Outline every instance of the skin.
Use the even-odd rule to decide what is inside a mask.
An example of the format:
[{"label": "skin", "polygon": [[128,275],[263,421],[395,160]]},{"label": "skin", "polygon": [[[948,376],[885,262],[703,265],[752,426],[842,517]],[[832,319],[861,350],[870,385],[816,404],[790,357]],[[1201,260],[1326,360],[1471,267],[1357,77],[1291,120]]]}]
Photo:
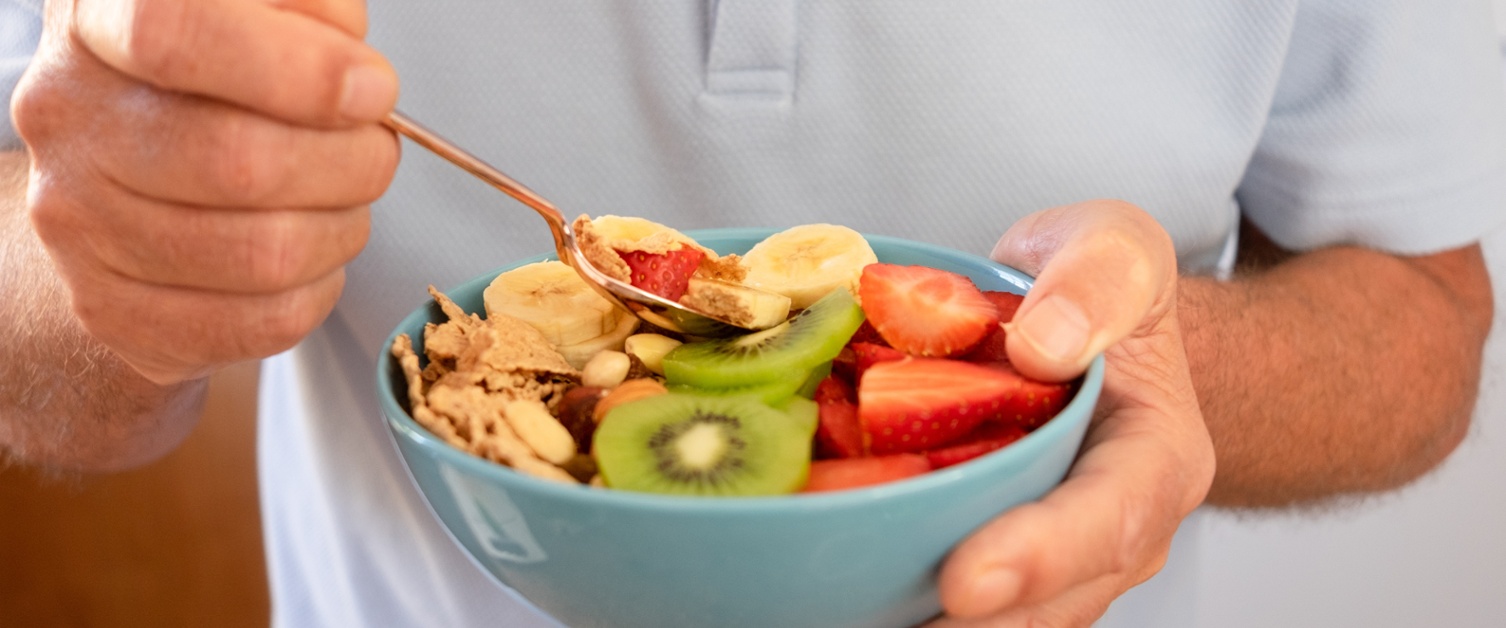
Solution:
[{"label": "skin", "polygon": [[[9,357],[0,374],[0,447],[23,461],[57,468],[113,470],[149,462],[175,445],[198,418],[206,376],[226,364],[273,354],[296,343],[326,317],[343,286],[343,268],[366,243],[370,203],[387,187],[398,159],[397,139],[375,124],[395,103],[397,80],[386,60],[363,43],[364,4],[347,0],[70,0],[49,2],[43,44],[13,103],[14,118],[30,154],[0,157],[0,259],[4,264],[0,349]],[[1105,391],[1085,448],[1066,482],[1043,500],[1002,515],[959,546],[940,572],[945,625],[1087,625],[1118,595],[1160,569],[1179,521],[1205,500],[1235,507],[1285,506],[1398,487],[1438,464],[1466,434],[1492,311],[1490,284],[1477,246],[1409,259],[1345,246],[1292,256],[1251,232],[1247,268],[1234,282],[1178,276],[1170,238],[1143,210],[1118,201],[1094,201],[1035,213],[1007,231],[993,257],[1039,276],[1013,324],[1008,352],[1023,372],[1045,379],[1073,378],[1100,351],[1108,358]]]}]

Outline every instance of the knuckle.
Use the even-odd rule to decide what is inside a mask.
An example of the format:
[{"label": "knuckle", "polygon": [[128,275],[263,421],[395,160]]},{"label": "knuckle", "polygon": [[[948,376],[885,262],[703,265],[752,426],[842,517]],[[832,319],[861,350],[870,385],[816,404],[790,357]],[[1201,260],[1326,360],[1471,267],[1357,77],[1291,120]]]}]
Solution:
[{"label": "knuckle", "polygon": [[20,138],[33,147],[41,140],[52,135],[62,124],[61,118],[71,110],[72,103],[68,102],[65,91],[56,79],[50,78],[45,73],[28,72],[17,85],[10,104],[13,127]]}]

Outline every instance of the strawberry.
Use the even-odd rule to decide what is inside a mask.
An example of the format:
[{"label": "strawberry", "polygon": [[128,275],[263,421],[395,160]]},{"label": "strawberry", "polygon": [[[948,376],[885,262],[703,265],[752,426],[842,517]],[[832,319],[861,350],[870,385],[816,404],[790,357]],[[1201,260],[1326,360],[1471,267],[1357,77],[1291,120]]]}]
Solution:
[{"label": "strawberry", "polygon": [[824,458],[844,458],[862,456],[865,452],[864,435],[858,419],[855,394],[850,385],[838,376],[832,375],[823,379],[817,386],[813,398],[818,407],[818,422],[815,445],[818,456]]},{"label": "strawberry", "polygon": [[1000,291],[984,291],[983,295],[995,305],[999,316],[999,322],[1004,323],[1010,322],[1024,299],[1023,295]]},{"label": "strawberry", "polygon": [[868,320],[889,345],[908,354],[929,357],[944,357],[963,353],[979,342],[998,322],[998,310],[969,279],[956,273],[925,267],[875,263],[865,267],[859,280],[859,297]]},{"label": "strawberry", "polygon": [[860,382],[864,372],[877,363],[903,359],[908,356],[900,351],[884,345],[864,342],[854,342],[847,345],[853,353],[853,382]]},{"label": "strawberry", "polygon": [[1028,378],[1021,374],[1008,362],[986,364],[985,365],[1017,381],[1016,387],[1000,405],[994,418],[1030,430],[1040,426],[1059,412],[1071,398],[1076,382],[1049,383]]},{"label": "strawberry", "polygon": [[930,464],[924,455],[910,453],[883,456],[851,458],[813,461],[810,466],[808,480],[803,492],[815,492],[847,489],[891,482],[927,473],[931,470]]},{"label": "strawberry", "polygon": [[972,431],[980,422],[997,416],[1004,402],[1021,388],[1021,378],[996,368],[954,360],[927,358],[909,359],[877,363],[868,369],[858,387],[859,420],[870,439],[869,451],[876,454],[923,450],[944,445]]},{"label": "strawberry", "polygon": [[691,275],[695,270],[704,256],[701,250],[686,247],[661,253],[651,253],[643,251],[617,252],[631,270],[630,283],[636,287],[673,301],[678,301],[685,292]]},{"label": "strawberry", "polygon": [[855,332],[848,342],[863,342],[888,346],[887,342],[878,334],[877,330],[873,327],[871,321],[865,320]]},{"label": "strawberry", "polygon": [[1018,425],[995,422],[986,422],[951,445],[926,451],[925,455],[934,470],[964,462],[1002,448],[1022,438],[1027,432]]},{"label": "strawberry", "polygon": [[1010,322],[1019,305],[1023,300],[1023,296],[1005,292],[993,291],[985,291],[983,295],[994,304],[999,314],[999,324],[991,327],[989,333],[962,358],[968,361],[982,363],[1005,362],[1009,361],[1006,349],[1007,334],[1002,324]]}]

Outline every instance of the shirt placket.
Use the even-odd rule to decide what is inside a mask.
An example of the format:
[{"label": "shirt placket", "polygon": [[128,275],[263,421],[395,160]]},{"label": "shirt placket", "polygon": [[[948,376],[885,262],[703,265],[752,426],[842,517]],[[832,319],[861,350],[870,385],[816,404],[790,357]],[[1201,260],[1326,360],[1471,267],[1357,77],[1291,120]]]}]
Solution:
[{"label": "shirt placket", "polygon": [[795,87],[797,54],[797,0],[710,0],[708,14],[710,18],[705,93],[718,100],[735,100],[751,103],[784,104],[792,101]]}]

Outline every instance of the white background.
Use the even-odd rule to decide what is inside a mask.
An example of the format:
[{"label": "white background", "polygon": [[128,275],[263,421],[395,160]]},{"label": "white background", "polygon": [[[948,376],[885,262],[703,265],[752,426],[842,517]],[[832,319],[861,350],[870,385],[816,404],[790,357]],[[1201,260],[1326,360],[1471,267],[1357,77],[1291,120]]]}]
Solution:
[{"label": "white background", "polygon": [[[1358,505],[1321,513],[1244,516],[1216,513],[1201,520],[1204,531],[1198,625],[1216,628],[1323,627],[1411,628],[1418,627],[1506,627],[1506,234],[1506,230],[1489,237],[1485,245],[1496,287],[1496,317],[1487,355],[1484,391],[1469,438],[1441,468],[1406,489]],[[1506,0],[1495,0],[1498,29],[1506,35]]]}]

